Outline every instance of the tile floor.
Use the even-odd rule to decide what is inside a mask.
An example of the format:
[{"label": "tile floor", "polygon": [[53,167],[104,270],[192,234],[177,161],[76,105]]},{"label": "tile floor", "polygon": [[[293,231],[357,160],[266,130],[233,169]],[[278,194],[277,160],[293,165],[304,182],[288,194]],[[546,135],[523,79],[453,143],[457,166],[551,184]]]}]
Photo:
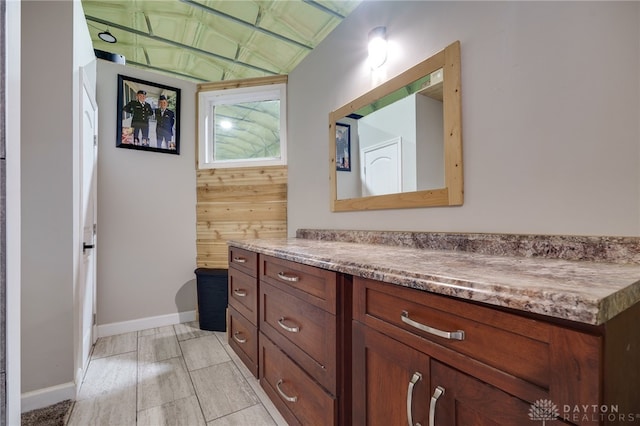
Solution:
[{"label": "tile floor", "polygon": [[246,368],[227,343],[226,333],[200,330],[197,322],[193,322],[100,338],[96,343],[77,399],[69,417],[68,426],[104,425],[135,426],[180,426],[230,426],[287,425],[261,388],[258,381]]}]

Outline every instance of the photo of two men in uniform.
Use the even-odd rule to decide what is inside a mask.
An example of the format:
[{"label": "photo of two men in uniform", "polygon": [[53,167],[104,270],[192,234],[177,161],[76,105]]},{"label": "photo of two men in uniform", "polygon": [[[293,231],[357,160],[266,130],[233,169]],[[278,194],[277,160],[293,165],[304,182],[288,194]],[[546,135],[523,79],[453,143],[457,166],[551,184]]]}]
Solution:
[{"label": "photo of two men in uniform", "polygon": [[118,147],[177,153],[179,149],[177,128],[178,120],[178,113],[177,109],[179,104],[180,89],[171,88],[119,75],[119,108],[120,112],[119,123],[120,137],[116,144]]}]

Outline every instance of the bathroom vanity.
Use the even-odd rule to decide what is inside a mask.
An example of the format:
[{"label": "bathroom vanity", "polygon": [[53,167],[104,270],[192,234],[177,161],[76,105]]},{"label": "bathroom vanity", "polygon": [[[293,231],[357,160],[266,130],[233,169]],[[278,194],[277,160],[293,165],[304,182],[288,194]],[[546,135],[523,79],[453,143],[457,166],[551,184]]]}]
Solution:
[{"label": "bathroom vanity", "polygon": [[580,425],[617,424],[640,420],[640,264],[617,259],[604,261],[565,260],[576,250],[564,250],[552,259],[549,243],[543,251],[523,256],[461,250],[461,245],[439,249],[393,245],[350,242],[303,238],[229,241],[229,342],[290,424],[421,425],[541,424],[545,421]]}]

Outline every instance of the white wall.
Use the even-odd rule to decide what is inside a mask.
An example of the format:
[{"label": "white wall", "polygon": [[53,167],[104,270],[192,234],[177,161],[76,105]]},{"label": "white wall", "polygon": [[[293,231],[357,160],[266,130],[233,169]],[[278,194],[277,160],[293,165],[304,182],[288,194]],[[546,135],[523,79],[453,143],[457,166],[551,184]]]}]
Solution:
[{"label": "white wall", "polygon": [[[196,214],[195,137],[196,116],[195,109],[196,84],[134,68],[98,60],[98,75],[97,100],[99,107],[99,148],[98,153],[97,316],[99,326],[196,310],[195,271],[196,266]],[[181,89],[180,124],[180,155],[116,148],[117,73]]]},{"label": "white wall", "polygon": [[[28,394],[48,388],[62,389],[62,394],[73,396],[74,313],[73,308],[73,290],[76,282],[77,258],[79,252],[78,149],[78,117],[79,67],[91,64],[94,60],[93,51],[79,0],[72,1],[36,1],[22,2],[21,97],[21,295],[21,378],[22,392]],[[22,409],[29,409],[30,397],[26,397]]]},{"label": "white wall", "polygon": [[427,189],[440,188],[444,187],[444,163],[442,160],[444,157],[444,144],[443,137],[444,133],[443,112],[443,102],[426,96],[417,95],[415,96],[417,116],[416,121],[417,130],[416,134],[420,136],[416,143],[417,169],[417,189]]},{"label": "white wall", "polygon": [[7,47],[6,52],[5,108],[6,154],[6,262],[6,370],[6,419],[0,419],[0,423],[11,425],[20,424],[21,406],[21,367],[20,352],[21,330],[20,323],[21,281],[21,233],[20,154],[21,132],[20,106],[21,100],[20,86],[21,44],[21,3],[13,1],[6,2],[5,26]]},{"label": "white wall", "polygon": [[[289,75],[288,129],[289,180],[288,227],[290,236],[299,228],[319,228],[600,235],[640,235],[639,139],[640,95],[640,3],[632,2],[433,2],[365,1]],[[367,32],[377,25],[385,25],[390,42],[397,49],[388,61],[386,73],[390,78],[457,40],[461,41],[463,147],[465,200],[462,207],[430,208],[361,212],[331,213],[329,209],[328,166],[328,113],[373,88],[370,71],[365,67]]]}]

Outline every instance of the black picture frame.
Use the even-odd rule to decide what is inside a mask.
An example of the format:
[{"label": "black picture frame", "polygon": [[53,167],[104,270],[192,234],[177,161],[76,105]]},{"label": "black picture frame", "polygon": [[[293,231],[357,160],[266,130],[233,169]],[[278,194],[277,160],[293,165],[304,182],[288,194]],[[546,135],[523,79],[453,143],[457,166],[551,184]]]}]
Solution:
[{"label": "black picture frame", "polygon": [[[117,92],[117,126],[116,147],[122,148],[180,155],[180,105],[181,89],[165,85],[118,74]],[[144,93],[144,104],[139,102],[138,95]],[[160,101],[166,101],[166,107],[163,112]]]},{"label": "black picture frame", "polygon": [[336,123],[336,171],[351,171],[351,148],[350,125],[341,123]]}]

